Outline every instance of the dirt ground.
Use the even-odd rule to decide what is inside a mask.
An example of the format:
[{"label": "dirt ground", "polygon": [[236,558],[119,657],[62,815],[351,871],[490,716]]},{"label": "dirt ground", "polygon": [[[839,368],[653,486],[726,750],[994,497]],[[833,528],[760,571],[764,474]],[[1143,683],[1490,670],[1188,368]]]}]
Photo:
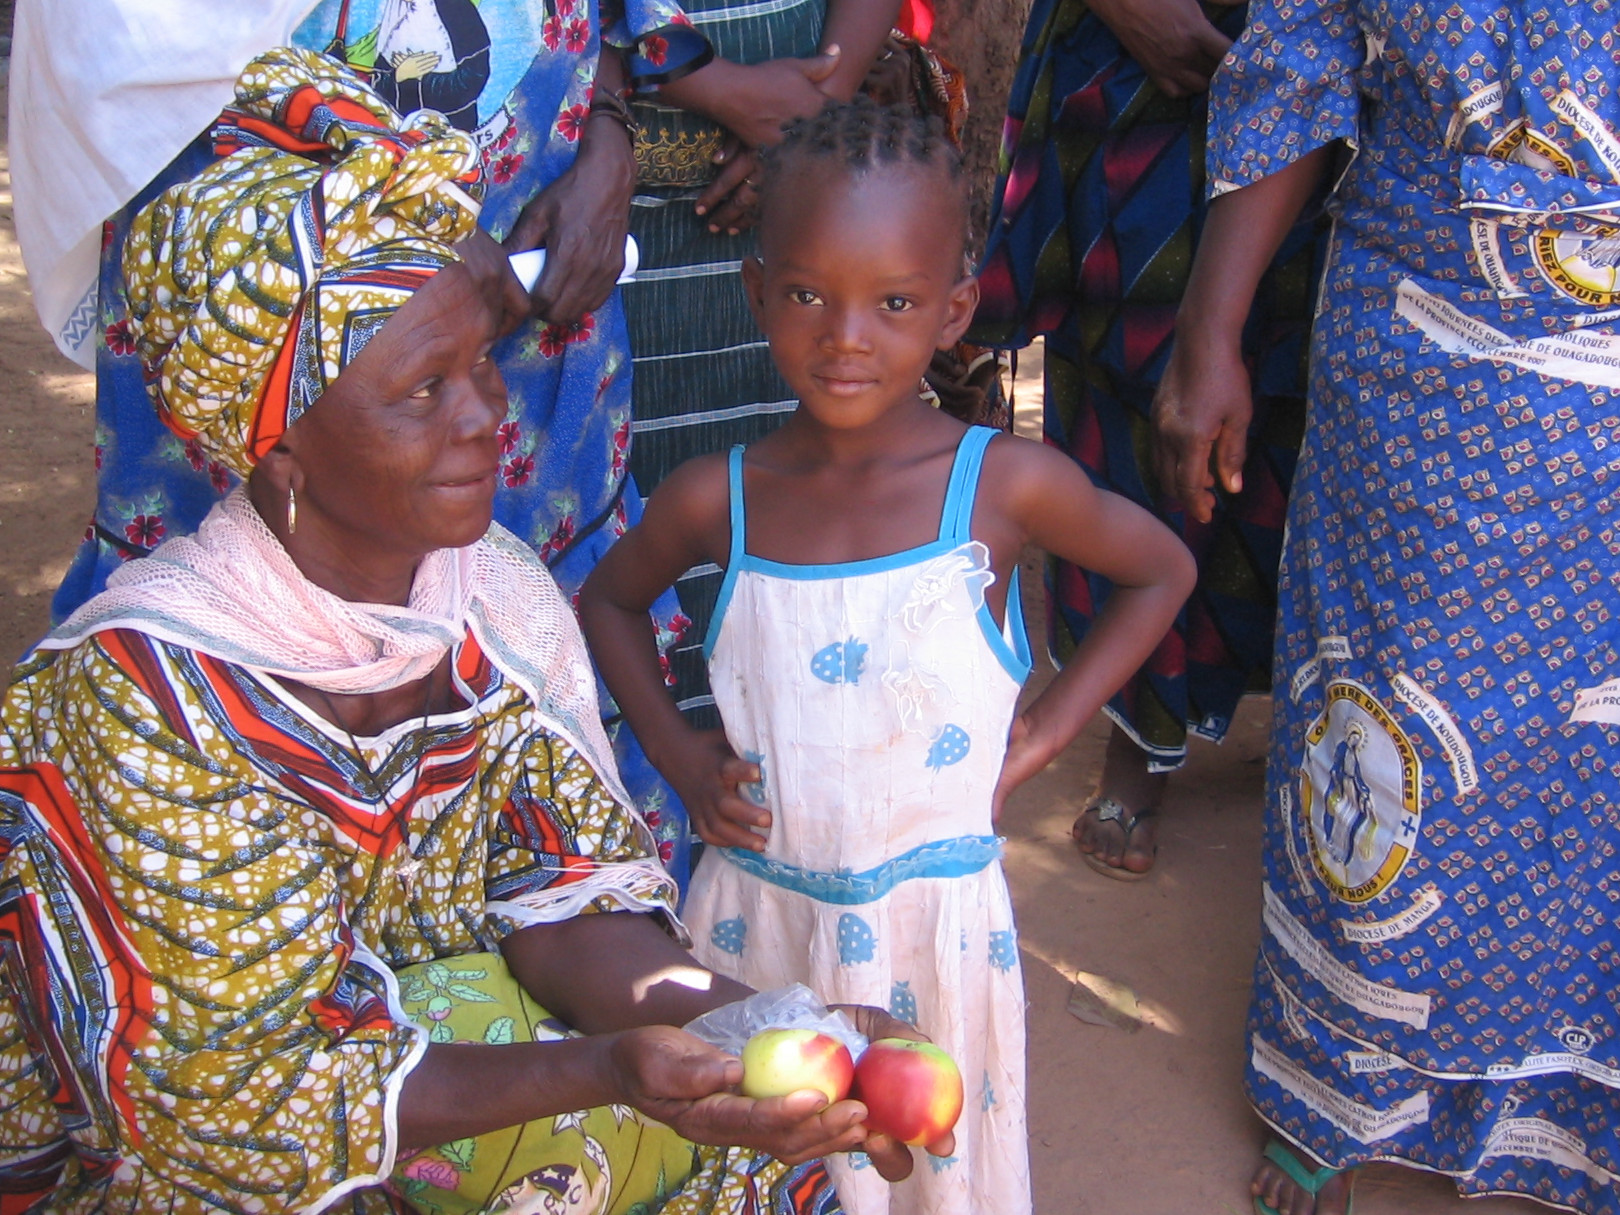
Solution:
[{"label": "dirt ground", "polygon": [[[1100,722],[1012,799],[1002,828],[1009,838],[1007,866],[1018,908],[1029,1006],[1031,1147],[1038,1211],[1043,1215],[1248,1215],[1246,1181],[1264,1133],[1241,1098],[1243,1022],[1259,921],[1259,824],[1267,703],[1250,700],[1223,747],[1197,747],[1189,766],[1173,779],[1166,804],[1159,866],[1151,880],[1134,885],[1111,882],[1082,867],[1068,841],[1068,828],[1096,781],[1105,735]],[[90,515],[93,493],[91,378],[58,355],[35,319],[12,229],[9,172],[0,158],[0,496],[0,653],[18,656],[45,628],[50,599]],[[1490,1199],[1464,1205],[1442,1178],[1383,1168],[1361,1179],[1357,1215],[1525,1215],[1546,1209],[1524,1201]],[[1066,1010],[1071,986],[1082,971],[1131,988],[1147,1025],[1134,1033],[1080,1022]],[[1038,417],[1038,361],[1026,358],[1018,396],[1025,425]]]}]

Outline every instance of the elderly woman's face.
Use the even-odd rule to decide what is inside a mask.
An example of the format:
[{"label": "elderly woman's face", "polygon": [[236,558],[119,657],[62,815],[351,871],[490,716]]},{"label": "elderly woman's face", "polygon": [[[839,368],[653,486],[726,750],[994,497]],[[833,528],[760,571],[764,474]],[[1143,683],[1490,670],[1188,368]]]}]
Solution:
[{"label": "elderly woman's face", "polygon": [[506,389],[489,353],[502,327],[499,305],[462,264],[453,264],[440,271],[396,313],[284,438],[303,476],[296,486],[299,531],[313,525],[340,537],[359,537],[383,550],[412,555],[475,543],[490,525],[499,459],[497,429],[507,410]]}]

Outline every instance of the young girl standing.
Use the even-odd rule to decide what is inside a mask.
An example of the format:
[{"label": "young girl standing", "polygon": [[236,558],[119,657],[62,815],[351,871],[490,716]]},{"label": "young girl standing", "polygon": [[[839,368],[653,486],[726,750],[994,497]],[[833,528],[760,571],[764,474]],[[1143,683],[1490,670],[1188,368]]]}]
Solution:
[{"label": "young girl standing", "polygon": [[[826,1000],[874,1000],[916,1024],[958,1060],[968,1095],[953,1150],[892,1190],[857,1159],[829,1161],[850,1211],[1018,1215],[1030,1208],[1024,1108],[1023,996],[1013,918],[993,824],[1008,792],[1054,759],[1164,635],[1195,577],[1191,557],[1167,529],[1127,500],[1096,490],[1072,461],[1039,445],[959,423],[921,400],[917,386],[934,350],[954,344],[972,317],[978,284],[961,273],[968,212],[956,154],[935,125],[858,100],[797,124],[765,163],[759,256],[742,263],[749,299],[799,407],[782,429],[750,446],[683,464],[653,495],[643,520],[599,564],[581,594],[585,628],[610,689],[709,844],[685,904],[700,959],[761,989],[805,981]],[[1031,663],[1017,596],[1016,561],[1032,542],[1121,586],[1074,659],[1021,715],[1015,703]],[[724,730],[703,735],[687,725],[664,690],[645,607],[682,572],[708,561],[726,570],[705,648]]]}]

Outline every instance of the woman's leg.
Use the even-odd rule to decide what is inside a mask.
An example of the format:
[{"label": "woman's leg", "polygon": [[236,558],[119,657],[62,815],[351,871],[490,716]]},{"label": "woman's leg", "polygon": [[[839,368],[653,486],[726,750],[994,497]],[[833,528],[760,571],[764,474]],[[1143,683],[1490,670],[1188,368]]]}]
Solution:
[{"label": "woman's leg", "polygon": [[[1149,772],[1149,758],[1117,724],[1110,735],[1101,782],[1095,799],[1075,821],[1071,832],[1081,853],[1122,874],[1142,875],[1150,871],[1156,855],[1157,812],[1169,774]],[[1120,811],[1109,813],[1110,803]]]},{"label": "woman's leg", "polygon": [[[1277,1215],[1349,1215],[1355,1170],[1344,1170],[1326,1179],[1315,1192],[1267,1154],[1262,1159],[1251,1181],[1251,1194]],[[1284,1148],[1307,1173],[1319,1173],[1324,1166],[1300,1149]]]}]

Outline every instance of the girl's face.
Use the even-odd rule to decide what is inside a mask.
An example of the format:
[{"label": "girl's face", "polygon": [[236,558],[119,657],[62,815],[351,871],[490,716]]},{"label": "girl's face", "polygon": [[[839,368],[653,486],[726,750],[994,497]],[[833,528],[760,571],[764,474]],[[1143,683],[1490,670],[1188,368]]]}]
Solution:
[{"label": "girl's face", "polygon": [[760,236],[761,256],[743,261],[745,283],[757,322],[768,338],[775,363],[800,400],[800,411],[824,426],[847,430],[870,424],[898,405],[916,401],[921,378],[935,350],[955,344],[970,322],[978,297],[977,280],[962,276],[962,206],[958,187],[943,170],[909,164],[880,166],[859,176],[827,162],[808,159],[790,165],[773,187]]}]

